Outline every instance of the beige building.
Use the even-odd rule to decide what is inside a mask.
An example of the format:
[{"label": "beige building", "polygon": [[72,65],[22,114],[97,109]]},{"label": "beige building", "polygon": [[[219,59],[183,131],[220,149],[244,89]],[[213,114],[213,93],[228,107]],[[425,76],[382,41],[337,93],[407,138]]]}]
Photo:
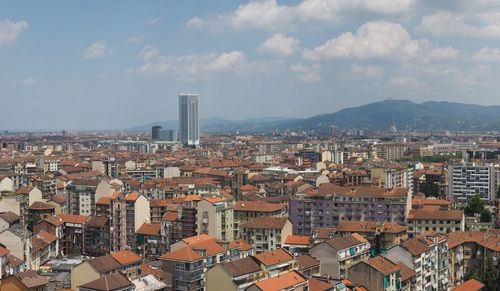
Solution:
[{"label": "beige building", "polygon": [[256,218],[240,225],[239,227],[242,239],[252,245],[257,253],[278,249],[282,247],[287,237],[293,233],[293,225],[287,217],[279,217],[265,216],[263,217]]},{"label": "beige building", "polygon": [[259,264],[251,257],[246,257],[244,258],[215,265],[213,268],[209,269],[206,275],[206,284],[207,290],[217,290],[238,291],[242,291],[257,281],[266,278],[266,273],[261,268]]},{"label": "beige building", "polygon": [[229,242],[234,239],[234,229],[233,222],[234,206],[233,202],[223,198],[203,198],[197,205],[197,230],[198,234],[207,234],[220,240]]},{"label": "beige building", "polygon": [[411,238],[425,231],[432,231],[440,234],[444,234],[457,231],[465,231],[465,218],[463,210],[443,210],[439,209],[435,210],[431,209],[419,209],[417,210],[411,210],[408,216],[408,233]]}]

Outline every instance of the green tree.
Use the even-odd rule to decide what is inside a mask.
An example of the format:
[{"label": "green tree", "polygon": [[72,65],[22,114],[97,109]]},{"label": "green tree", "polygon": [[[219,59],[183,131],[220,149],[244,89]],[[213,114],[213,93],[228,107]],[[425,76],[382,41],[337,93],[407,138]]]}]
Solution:
[{"label": "green tree", "polygon": [[492,220],[492,216],[489,210],[487,209],[483,209],[482,213],[481,211],[480,220],[482,222],[491,222]]},{"label": "green tree", "polygon": [[479,194],[477,194],[470,200],[468,204],[465,208],[465,214],[468,216],[472,216],[475,214],[479,214],[483,212],[484,208],[485,207],[484,202],[481,198]]},{"label": "green tree", "polygon": [[479,269],[473,269],[475,270],[471,270],[465,274],[464,279],[464,281],[467,281],[471,279],[474,279],[482,282],[482,279],[480,274],[478,270]]},{"label": "green tree", "polygon": [[484,281],[483,281],[486,286],[486,290],[499,290],[496,288],[500,287],[499,283],[497,280],[497,271],[493,263],[492,257],[488,257],[487,262],[486,270],[484,274]]},{"label": "green tree", "polygon": [[26,221],[27,227],[28,230],[33,231],[33,228],[37,223],[41,221],[41,218],[37,215],[31,217]]}]

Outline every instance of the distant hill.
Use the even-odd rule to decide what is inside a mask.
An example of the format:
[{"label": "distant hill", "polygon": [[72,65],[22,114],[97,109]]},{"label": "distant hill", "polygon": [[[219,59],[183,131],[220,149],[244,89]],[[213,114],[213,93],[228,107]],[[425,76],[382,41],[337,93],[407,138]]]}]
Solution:
[{"label": "distant hill", "polygon": [[[323,114],[304,119],[267,118],[235,121],[219,118],[204,119],[200,121],[202,130],[212,132],[270,132],[275,129],[282,130],[288,129],[292,131],[314,129],[327,130],[332,124],[338,128],[353,129],[386,130],[394,122],[399,130],[407,129],[414,130],[440,130],[444,129],[455,130],[475,130],[479,131],[500,130],[500,106],[486,106],[447,102],[439,102],[433,101],[418,103],[406,100],[385,100],[356,107],[347,108],[334,113]],[[178,128],[178,121],[164,121],[133,128],[128,130],[137,131],[149,130],[153,125],[160,125],[166,128]]]}]

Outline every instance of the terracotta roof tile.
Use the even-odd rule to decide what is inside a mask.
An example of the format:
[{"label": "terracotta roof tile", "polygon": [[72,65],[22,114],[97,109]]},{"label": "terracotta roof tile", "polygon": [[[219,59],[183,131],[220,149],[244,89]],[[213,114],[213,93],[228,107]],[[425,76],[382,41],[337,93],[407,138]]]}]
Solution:
[{"label": "terracotta roof tile", "polygon": [[202,260],[203,258],[199,253],[193,250],[189,245],[185,247],[172,252],[169,252],[161,256],[160,259],[177,261],[192,262]]},{"label": "terracotta roof tile", "polygon": [[160,231],[161,225],[158,223],[143,223],[140,228],[136,231],[136,234],[151,235],[160,235]]},{"label": "terracotta roof tile", "polygon": [[284,210],[286,207],[286,205],[278,203],[269,203],[262,201],[259,200],[255,201],[238,201],[236,202],[234,207],[234,211],[239,211],[260,212],[278,212]]},{"label": "terracotta roof tile", "polygon": [[223,268],[233,277],[237,277],[258,272],[262,271],[260,265],[255,262],[251,257],[244,257],[246,258],[238,259],[233,261],[227,262],[222,264]]},{"label": "terracotta roof tile", "polygon": [[245,251],[250,250],[254,247],[252,245],[241,239],[237,240],[234,240],[229,243],[229,249],[238,249],[241,251]]},{"label": "terracotta roof tile", "polygon": [[400,269],[397,264],[396,264],[390,260],[382,256],[377,256],[372,258],[371,258],[367,261],[367,265],[368,264],[380,272],[385,276],[389,275],[396,272],[400,271]]},{"label": "terracotta roof tile", "polygon": [[480,290],[486,286],[481,282],[474,279],[471,279],[456,287],[451,291],[476,291]]},{"label": "terracotta roof tile", "polygon": [[270,266],[285,262],[289,262],[293,260],[294,259],[292,255],[283,249],[279,248],[281,249],[278,249],[273,251],[265,252],[255,255],[255,258],[259,261],[266,266]]},{"label": "terracotta roof tile", "polygon": [[284,243],[288,245],[309,245],[311,241],[311,237],[310,236],[300,235],[289,235],[285,240],[285,242]]},{"label": "terracotta roof tile", "polygon": [[128,265],[142,261],[141,257],[131,250],[123,250],[111,254],[112,257],[123,266]]},{"label": "terracotta roof tile", "polygon": [[264,291],[277,291],[286,289],[287,290],[292,287],[299,285],[306,282],[306,279],[299,273],[295,271],[291,271],[279,276],[263,280],[255,283],[255,285]]}]

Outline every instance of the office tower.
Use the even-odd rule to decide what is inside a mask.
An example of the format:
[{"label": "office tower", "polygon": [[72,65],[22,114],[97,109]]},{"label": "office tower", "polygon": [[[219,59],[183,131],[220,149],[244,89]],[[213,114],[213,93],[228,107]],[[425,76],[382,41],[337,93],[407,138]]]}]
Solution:
[{"label": "office tower", "polygon": [[160,131],[160,140],[165,141],[177,141],[177,131],[175,130],[170,129],[168,130],[165,129]]},{"label": "office tower", "polygon": [[199,146],[199,129],[198,110],[199,96],[196,94],[185,94],[181,93],[179,96],[179,136],[180,140],[184,145],[189,146]]},{"label": "office tower", "polygon": [[162,127],[160,126],[153,126],[151,130],[151,136],[153,140],[159,140],[160,138],[160,133],[162,129]]}]

